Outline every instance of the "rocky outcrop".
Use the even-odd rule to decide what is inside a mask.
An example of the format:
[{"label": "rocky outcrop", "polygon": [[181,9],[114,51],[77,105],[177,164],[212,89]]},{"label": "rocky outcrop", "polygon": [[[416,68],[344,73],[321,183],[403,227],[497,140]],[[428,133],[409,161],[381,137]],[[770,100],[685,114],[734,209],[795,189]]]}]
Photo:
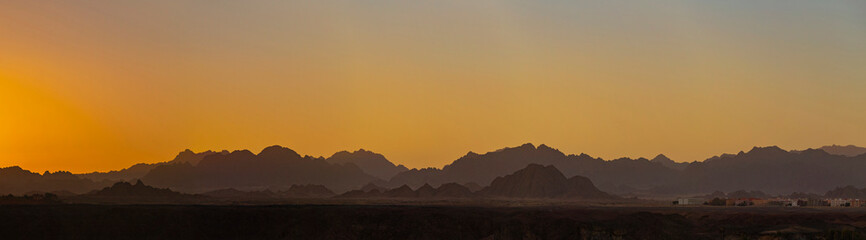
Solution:
[{"label": "rocky outcrop", "polygon": [[534,198],[539,199],[550,198],[599,199],[609,199],[614,197],[597,189],[588,178],[577,176],[567,179],[555,166],[544,166],[536,164],[530,164],[527,167],[507,176],[496,178],[490,186],[481,191],[481,194],[488,196],[511,198]]}]

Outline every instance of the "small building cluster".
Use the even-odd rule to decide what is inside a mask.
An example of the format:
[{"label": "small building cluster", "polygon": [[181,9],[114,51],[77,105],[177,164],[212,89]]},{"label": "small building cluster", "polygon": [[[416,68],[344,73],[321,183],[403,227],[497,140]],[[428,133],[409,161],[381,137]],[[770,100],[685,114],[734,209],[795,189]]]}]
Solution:
[{"label": "small building cluster", "polygon": [[682,205],[702,205],[706,203],[706,200],[702,198],[679,198],[675,203],[675,204]]},{"label": "small building cluster", "polygon": [[756,198],[740,198],[736,199],[720,198],[707,199],[701,198],[679,198],[672,203],[675,205],[701,205],[724,206],[769,206],[792,207],[866,207],[866,200],[856,199],[843,199],[839,198],[813,199],[773,198],[766,199]]}]

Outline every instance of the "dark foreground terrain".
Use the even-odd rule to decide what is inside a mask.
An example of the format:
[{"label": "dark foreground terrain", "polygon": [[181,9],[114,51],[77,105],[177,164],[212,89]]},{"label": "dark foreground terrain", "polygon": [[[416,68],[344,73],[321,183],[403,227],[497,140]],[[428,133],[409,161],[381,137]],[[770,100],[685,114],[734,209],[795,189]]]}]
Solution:
[{"label": "dark foreground terrain", "polygon": [[693,208],[653,207],[498,207],[430,206],[333,205],[221,206],[166,205],[0,205],[0,239],[760,239],[866,239],[866,211],[859,209],[734,208],[697,207]]}]

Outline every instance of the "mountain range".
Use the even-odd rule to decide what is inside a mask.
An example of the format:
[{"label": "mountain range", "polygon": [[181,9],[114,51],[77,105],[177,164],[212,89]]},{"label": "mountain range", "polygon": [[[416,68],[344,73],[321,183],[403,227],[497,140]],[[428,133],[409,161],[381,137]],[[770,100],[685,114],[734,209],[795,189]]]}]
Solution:
[{"label": "mountain range", "polygon": [[648,189],[656,186],[661,183],[673,182],[679,171],[665,166],[660,163],[653,163],[646,159],[642,158],[634,160],[625,158],[607,161],[584,154],[578,155],[567,155],[555,149],[542,144],[537,147],[531,144],[525,144],[518,147],[501,149],[496,151],[483,154],[471,152],[441,169],[414,169],[398,174],[389,181],[389,186],[397,186],[405,184],[415,187],[425,183],[436,185],[447,182],[470,183],[476,183],[482,186],[488,186],[497,177],[509,174],[530,164],[553,165],[567,177],[579,175],[588,177],[601,188],[612,189],[622,186]]},{"label": "mountain range", "polygon": [[206,156],[196,165],[188,162],[159,165],[141,178],[153,186],[166,187],[187,192],[202,192],[228,188],[234,188],[240,190],[259,190],[270,189],[275,191],[287,189],[296,184],[312,184],[323,185],[332,190],[341,192],[360,187],[367,183],[381,180],[366,173],[356,165],[350,162],[343,164],[331,164],[321,157],[301,156],[293,150],[279,146],[273,146],[263,149],[260,153],[255,154],[247,150],[234,151],[227,154],[213,154]]},{"label": "mountain range", "polygon": [[108,180],[111,181],[130,181],[141,178],[156,167],[161,165],[172,164],[179,164],[188,163],[192,165],[195,165],[207,156],[215,154],[228,154],[229,152],[225,150],[218,152],[211,151],[209,150],[204,152],[196,153],[188,149],[186,149],[178,154],[173,160],[167,162],[151,163],[153,164],[144,163],[140,163],[121,170],[105,172],[95,172],[83,174],[79,174],[79,176],[96,181]]},{"label": "mountain range", "polygon": [[642,158],[634,159],[625,158],[608,161],[583,154],[577,155],[567,155],[545,145],[535,147],[531,143],[513,148],[506,148],[484,154],[469,153],[441,169],[414,169],[398,174],[389,181],[390,187],[405,184],[410,186],[427,183],[434,185],[445,182],[472,182],[487,186],[494,178],[517,170],[530,163],[555,166],[567,177],[578,175],[588,177],[602,190],[619,194],[639,193],[647,195],[701,193],[717,191],[734,191],[742,189],[759,190],[775,194],[797,192],[824,192],[839,186],[866,182],[866,175],[860,173],[866,171],[866,155],[850,156],[828,154],[823,150],[812,149],[789,152],[777,147],[756,147],[749,151],[713,157],[701,162],[674,163],[662,155],[650,160]]},{"label": "mountain range", "polygon": [[234,189],[240,191],[286,191],[294,186],[319,185],[338,194],[370,185],[392,190],[405,186],[410,189],[419,189],[426,185],[435,189],[445,184],[455,183],[477,192],[486,187],[492,187],[496,179],[516,172],[532,164],[555,167],[566,180],[578,176],[586,177],[601,191],[627,196],[705,194],[717,191],[757,190],[771,194],[788,194],[792,192],[823,193],[840,186],[857,185],[866,181],[866,154],[858,154],[864,149],[852,146],[829,146],[799,151],[787,151],[777,147],[756,147],[747,152],[720,155],[705,160],[687,163],[674,161],[661,154],[651,159],[642,158],[606,160],[583,154],[567,154],[546,145],[526,144],[481,154],[470,152],[442,168],[408,169],[387,160],[383,155],[365,150],[338,152],[327,158],[300,155],[291,149],[279,146],[267,147],[257,154],[247,150],[194,152],[186,149],[171,161],[149,164],[137,164],[123,170],[98,173],[76,174],[61,172],[38,174],[16,167],[0,168],[0,193],[54,192],[67,191],[78,194],[109,186],[118,181],[132,181],[140,179],[154,186],[189,193],[201,193],[224,189]]},{"label": "mountain range", "polygon": [[494,179],[490,186],[476,192],[472,191],[467,187],[457,183],[445,183],[436,188],[428,184],[424,184],[414,190],[406,184],[392,189],[381,188],[370,184],[361,189],[350,191],[339,196],[343,198],[399,198],[406,199],[419,198],[423,199],[450,198],[496,198],[519,199],[617,199],[612,195],[601,191],[594,186],[591,180],[581,176],[574,176],[567,179],[555,166],[544,166],[536,164],[529,164],[524,168],[510,174]]},{"label": "mountain range", "polygon": [[[836,155],[840,155],[844,156],[853,157],[861,155],[866,154],[866,148],[853,145],[848,145],[844,146],[838,145],[832,145],[828,146],[824,146],[816,149],[822,150],[830,154]],[[800,152],[798,151],[792,151],[795,152]]]},{"label": "mountain range", "polygon": [[0,193],[19,195],[32,192],[48,192],[67,191],[78,194],[83,193],[110,185],[112,182],[102,181],[95,181],[86,178],[82,178],[71,173],[62,171],[52,173],[47,171],[42,174],[32,172],[21,168],[17,166],[0,168]]}]

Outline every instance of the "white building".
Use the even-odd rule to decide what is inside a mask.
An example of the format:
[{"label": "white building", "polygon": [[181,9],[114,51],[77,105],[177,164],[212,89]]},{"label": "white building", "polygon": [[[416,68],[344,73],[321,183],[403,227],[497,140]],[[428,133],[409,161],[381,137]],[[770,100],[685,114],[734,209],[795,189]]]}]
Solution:
[{"label": "white building", "polygon": [[850,200],[846,199],[828,199],[827,201],[831,207],[841,207],[850,206]]},{"label": "white building", "polygon": [[677,202],[678,205],[701,205],[705,203],[706,201],[705,199],[699,198],[679,198]]}]

